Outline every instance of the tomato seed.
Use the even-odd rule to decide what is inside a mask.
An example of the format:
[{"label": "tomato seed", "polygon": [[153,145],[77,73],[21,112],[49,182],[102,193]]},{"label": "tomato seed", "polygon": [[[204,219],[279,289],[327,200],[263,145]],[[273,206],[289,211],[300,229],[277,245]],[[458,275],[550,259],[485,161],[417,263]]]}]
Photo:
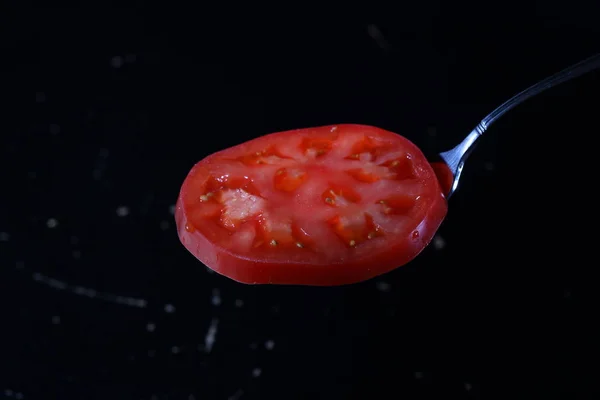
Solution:
[{"label": "tomato seed", "polygon": [[195,232],[195,228],[191,225],[190,224],[186,224],[185,226],[185,230],[188,232],[192,233]]},{"label": "tomato seed", "polygon": [[336,203],[335,202],[332,198],[327,197],[326,199],[325,197],[325,202],[332,205]]},{"label": "tomato seed", "polygon": [[298,242],[296,242],[296,246],[299,248],[303,248],[304,246],[302,243]]},{"label": "tomato seed", "polygon": [[269,244],[272,246],[277,246],[278,244],[278,242],[276,240],[272,239]]}]

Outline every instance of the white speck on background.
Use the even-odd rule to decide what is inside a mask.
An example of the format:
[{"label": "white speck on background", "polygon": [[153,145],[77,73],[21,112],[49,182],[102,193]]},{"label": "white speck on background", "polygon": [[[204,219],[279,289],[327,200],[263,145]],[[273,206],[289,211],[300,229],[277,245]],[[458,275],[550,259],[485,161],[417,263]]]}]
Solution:
[{"label": "white speck on background", "polygon": [[49,132],[53,135],[60,133],[60,126],[56,124],[51,124],[49,128]]},{"label": "white speck on background", "polygon": [[243,307],[244,303],[243,300],[239,299],[236,299],[235,301],[235,305],[238,309],[239,308]]},{"label": "white speck on background", "polygon": [[484,168],[488,171],[493,171],[495,168],[494,164],[491,162],[487,162],[484,164]]},{"label": "white speck on background", "polygon": [[265,348],[268,350],[273,350],[275,345],[275,342],[272,340],[267,340],[265,343]]},{"label": "white speck on background", "polygon": [[376,284],[377,289],[382,292],[389,292],[391,289],[391,284],[388,283],[383,281],[377,281]]},{"label": "white speck on background", "polygon": [[123,58],[120,56],[113,56],[111,60],[111,66],[114,68],[120,68],[123,64]]},{"label": "white speck on background", "polygon": [[210,325],[207,332],[205,336],[204,347],[204,348],[207,353],[211,352],[212,349],[216,340],[216,335],[218,331],[218,326],[219,320],[215,318],[214,317],[211,321]]},{"label": "white speck on background", "polygon": [[12,397],[13,393],[13,391],[9,389],[6,389],[4,392],[5,396],[10,397]]},{"label": "white speck on background", "polygon": [[464,384],[465,389],[466,391],[470,391],[472,389],[472,385],[471,384],[467,382],[467,383]]},{"label": "white speck on background", "polygon": [[74,250],[72,253],[73,258],[75,259],[79,259],[81,256],[81,251],[77,250]]},{"label": "white speck on background", "polygon": [[35,95],[35,99],[37,103],[42,103],[46,101],[46,97],[45,93],[41,92],[37,92]]},{"label": "white speck on background", "polygon": [[171,215],[174,215],[175,211],[175,205],[171,205],[169,208],[169,211]]},{"label": "white speck on background", "polygon": [[24,398],[24,395],[22,393],[18,392],[17,391],[14,395],[15,399],[19,399],[19,400]]},{"label": "white speck on background", "polygon": [[61,320],[60,321],[60,316],[53,316],[52,319],[52,324],[56,325],[60,324]]},{"label": "white speck on background", "polygon": [[174,306],[171,304],[166,304],[164,307],[165,312],[168,313],[174,313],[175,311],[175,306]]},{"label": "white speck on background", "polygon": [[125,206],[119,206],[116,211],[117,215],[120,217],[124,217],[128,215],[129,213],[129,208]]},{"label": "white speck on background", "polygon": [[219,289],[216,288],[212,290],[212,294],[211,301],[212,305],[217,306],[219,306],[221,303],[221,298]]},{"label": "white speck on background", "polygon": [[156,351],[154,350],[148,350],[147,353],[148,357],[154,357],[156,355]]},{"label": "white speck on background", "polygon": [[168,221],[164,220],[160,222],[160,229],[163,230],[167,230],[169,227],[170,226]]},{"label": "white speck on background", "polygon": [[49,218],[47,221],[47,227],[51,229],[57,227],[58,225],[58,221],[54,218]]},{"label": "white speck on background", "polygon": [[433,242],[434,248],[437,250],[442,250],[446,245],[446,241],[438,234],[437,233],[434,237]]},{"label": "white speck on background", "polygon": [[28,178],[31,179],[35,179],[37,177],[37,173],[34,171],[29,171],[28,174]]},{"label": "white speck on background", "polygon": [[154,332],[156,328],[156,325],[153,323],[148,323],[146,327],[147,331],[150,332]]},{"label": "white speck on background", "polygon": [[6,232],[0,232],[0,242],[6,242],[10,239],[10,235]]},{"label": "white speck on background", "polygon": [[191,393],[188,397],[188,400],[196,400],[195,396],[192,394]]},{"label": "white speck on background", "polygon": [[173,346],[171,350],[173,354],[178,354],[180,352],[180,348],[177,346]]},{"label": "white speck on background", "polygon": [[252,376],[256,378],[260,376],[262,374],[262,370],[259,368],[254,368],[252,371]]},{"label": "white speck on background", "polygon": [[415,372],[415,374],[414,374],[416,379],[422,379],[424,376],[423,372]]}]

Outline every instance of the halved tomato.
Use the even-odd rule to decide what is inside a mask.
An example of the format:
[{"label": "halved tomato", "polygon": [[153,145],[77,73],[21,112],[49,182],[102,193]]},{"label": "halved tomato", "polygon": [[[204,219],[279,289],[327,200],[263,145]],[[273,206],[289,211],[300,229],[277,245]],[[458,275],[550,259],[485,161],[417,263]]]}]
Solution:
[{"label": "halved tomato", "polygon": [[432,239],[447,212],[446,200],[433,168],[419,149],[407,139],[388,131],[370,126],[348,124],[294,130],[267,135],[210,155],[194,166],[183,183],[177,203],[175,216],[180,240],[195,257],[211,269],[238,282],[253,284],[339,285],[360,282],[387,272],[412,261]]}]

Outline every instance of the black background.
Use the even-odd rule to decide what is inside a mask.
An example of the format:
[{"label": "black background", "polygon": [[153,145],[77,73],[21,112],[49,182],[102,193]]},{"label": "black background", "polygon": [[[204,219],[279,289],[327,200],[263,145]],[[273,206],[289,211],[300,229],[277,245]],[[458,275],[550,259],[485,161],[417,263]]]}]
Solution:
[{"label": "black background", "polygon": [[[215,151],[270,132],[333,123],[368,123],[402,134],[432,154],[453,147],[493,108],[529,85],[600,50],[599,7],[590,3],[527,2],[515,7],[427,1],[418,5],[340,9],[336,15],[292,4],[261,10],[229,4],[222,10],[167,7],[93,8],[25,8],[26,2],[9,2],[1,14],[0,225],[1,292],[0,397],[33,399],[226,399],[511,398],[598,398],[597,289],[592,275],[598,264],[595,237],[597,164],[592,142],[600,133],[595,115],[599,107],[600,75],[597,71],[536,97],[497,121],[472,155],[437,240],[409,265],[363,284],[332,288],[244,286],[209,272],[179,244],[171,211],[183,179],[194,163]],[[211,325],[216,329],[213,346],[205,346]]]}]

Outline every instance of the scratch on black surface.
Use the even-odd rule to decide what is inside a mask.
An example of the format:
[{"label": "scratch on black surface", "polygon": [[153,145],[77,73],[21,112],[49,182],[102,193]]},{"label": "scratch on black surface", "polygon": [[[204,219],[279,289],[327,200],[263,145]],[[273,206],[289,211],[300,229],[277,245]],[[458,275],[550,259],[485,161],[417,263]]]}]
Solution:
[{"label": "scratch on black surface", "polygon": [[147,300],[143,299],[119,295],[107,292],[103,292],[90,288],[77,285],[73,285],[61,280],[53,278],[38,272],[33,272],[32,277],[33,281],[40,283],[56,290],[69,292],[73,294],[85,297],[92,299],[93,298],[112,303],[124,305],[137,308],[147,308]]},{"label": "scratch on black surface", "polygon": [[13,390],[9,389],[5,389],[4,392],[4,396],[8,398],[23,399],[24,397],[23,393],[19,392],[14,392]]},{"label": "scratch on black surface", "polygon": [[372,24],[370,24],[367,28],[368,35],[375,41],[379,48],[380,48],[385,51],[391,50],[390,49],[390,44],[385,38],[382,32],[376,25]]},{"label": "scratch on black surface", "polygon": [[239,389],[232,395],[228,397],[228,400],[239,400],[243,394],[244,392],[240,389]]},{"label": "scratch on black surface", "polygon": [[205,337],[205,341],[204,348],[207,353],[210,353],[213,347],[216,340],[216,336],[218,328],[218,324],[219,320],[215,318],[214,317],[211,321],[211,322]]}]

